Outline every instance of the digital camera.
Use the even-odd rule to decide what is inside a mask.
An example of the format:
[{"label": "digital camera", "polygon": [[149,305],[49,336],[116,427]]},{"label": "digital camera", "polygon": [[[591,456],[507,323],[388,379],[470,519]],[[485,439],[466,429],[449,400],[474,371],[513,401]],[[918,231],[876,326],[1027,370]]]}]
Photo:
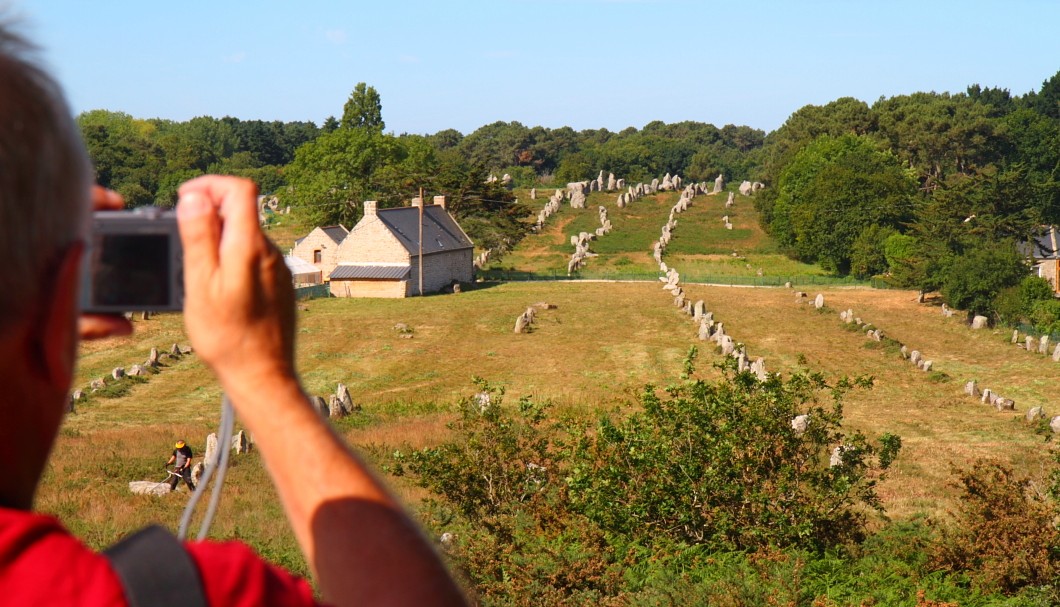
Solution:
[{"label": "digital camera", "polygon": [[182,250],[175,212],[151,207],[142,207],[126,211],[95,211],[91,220],[89,239],[83,257],[81,277],[81,308],[83,312],[102,313],[118,313],[132,311],[177,311],[183,308],[183,275]]}]

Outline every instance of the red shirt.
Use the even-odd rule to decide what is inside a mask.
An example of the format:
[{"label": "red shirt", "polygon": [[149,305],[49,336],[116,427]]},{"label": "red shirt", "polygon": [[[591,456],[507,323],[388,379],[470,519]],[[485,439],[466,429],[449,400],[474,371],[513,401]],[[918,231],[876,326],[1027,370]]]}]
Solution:
[{"label": "red shirt", "polygon": [[[106,558],[87,548],[52,517],[29,512],[0,508],[0,600],[4,605],[125,606],[122,586]],[[214,606],[318,606],[307,582],[263,561],[247,546],[238,542],[190,542],[185,545],[199,571],[208,603]]]}]

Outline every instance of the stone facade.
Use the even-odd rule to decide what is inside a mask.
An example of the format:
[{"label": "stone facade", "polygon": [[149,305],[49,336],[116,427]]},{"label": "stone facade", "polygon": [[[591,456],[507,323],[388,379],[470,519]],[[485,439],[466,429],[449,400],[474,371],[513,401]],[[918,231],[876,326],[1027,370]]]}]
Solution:
[{"label": "stone facade", "polygon": [[305,237],[297,241],[290,255],[317,267],[321,272],[323,280],[327,280],[335,266],[340,262],[338,254],[340,243],[344,241],[349,231],[343,225],[318,227],[313,230]]},{"label": "stone facade", "polygon": [[436,197],[436,204],[423,206],[423,243],[419,242],[419,225],[420,209],[415,206],[380,210],[374,201],[364,202],[365,214],[338,248],[338,259],[342,270],[335,272],[343,278],[332,278],[330,292],[337,297],[405,297],[419,294],[419,262],[421,249],[423,260],[423,293],[439,292],[455,282],[472,282],[474,275],[474,245],[447,211],[443,197]]}]

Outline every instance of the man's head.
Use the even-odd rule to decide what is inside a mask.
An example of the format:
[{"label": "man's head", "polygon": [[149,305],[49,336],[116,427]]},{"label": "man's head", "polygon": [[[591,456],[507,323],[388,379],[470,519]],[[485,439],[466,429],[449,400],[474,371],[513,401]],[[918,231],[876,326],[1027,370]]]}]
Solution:
[{"label": "man's head", "polygon": [[9,464],[0,480],[0,506],[28,508],[58,430],[73,373],[78,335],[78,269],[90,201],[91,169],[75,125],[57,84],[28,58],[33,50],[5,26],[0,24],[0,261],[0,383],[6,387],[0,397],[0,460]]},{"label": "man's head", "polygon": [[92,175],[90,166],[76,126],[58,85],[30,59],[34,49],[4,26],[0,24],[0,231],[0,260],[0,330],[6,324],[31,313],[34,301],[48,284],[47,275],[55,270],[58,259],[71,244],[84,239]]}]

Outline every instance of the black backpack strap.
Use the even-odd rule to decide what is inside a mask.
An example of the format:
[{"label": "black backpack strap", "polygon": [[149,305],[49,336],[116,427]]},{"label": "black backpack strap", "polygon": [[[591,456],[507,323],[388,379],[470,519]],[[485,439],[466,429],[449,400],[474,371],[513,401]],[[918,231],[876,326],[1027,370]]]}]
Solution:
[{"label": "black backpack strap", "polygon": [[161,526],[152,525],[137,532],[107,549],[103,554],[107,557],[122,583],[127,603],[131,607],[207,607],[202,584],[195,564],[179,540]]}]

